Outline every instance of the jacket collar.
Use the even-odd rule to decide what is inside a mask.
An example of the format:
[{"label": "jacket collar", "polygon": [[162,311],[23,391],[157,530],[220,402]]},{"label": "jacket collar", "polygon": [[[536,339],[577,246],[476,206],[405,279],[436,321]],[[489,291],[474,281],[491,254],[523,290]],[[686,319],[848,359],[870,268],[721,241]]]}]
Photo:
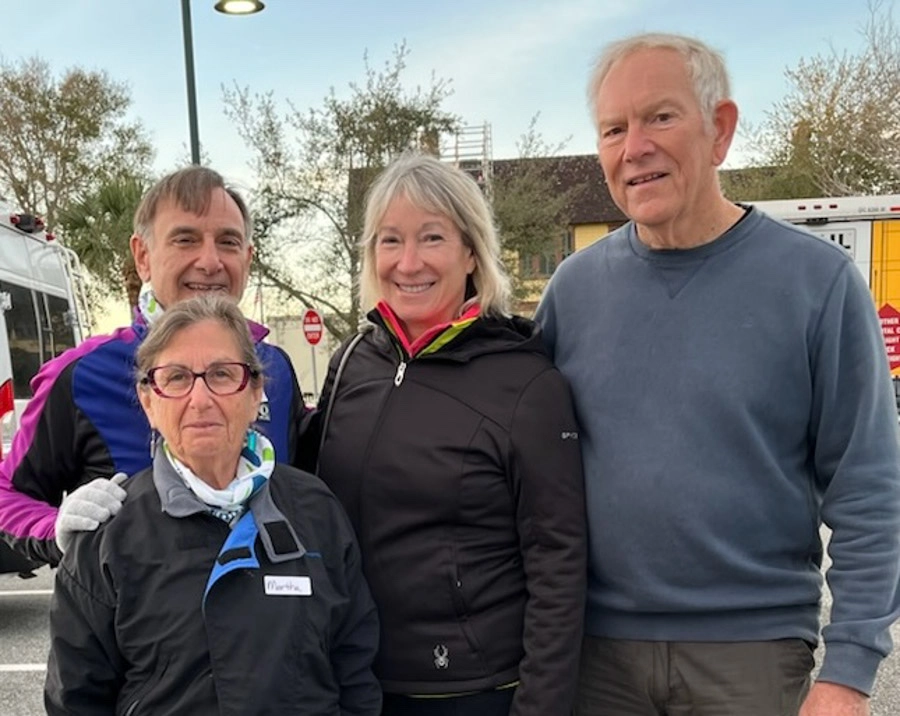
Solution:
[{"label": "jacket collar", "polygon": [[376,305],[375,312],[380,316],[385,327],[392,333],[408,356],[413,357],[435,352],[449,343],[478,319],[480,315],[480,307],[477,303],[470,306],[456,319],[433,326],[415,340],[411,341],[398,317],[386,302],[381,301]]},{"label": "jacket collar", "polygon": [[[267,481],[250,499],[249,508],[268,558],[273,564],[302,557],[307,551],[297,535],[293,527],[275,503],[270,491],[270,481]],[[209,507],[192,492],[176,472],[162,450],[158,450],[154,458],[153,467],[153,481],[160,499],[162,511],[175,518],[184,518],[197,514],[209,514]]]}]

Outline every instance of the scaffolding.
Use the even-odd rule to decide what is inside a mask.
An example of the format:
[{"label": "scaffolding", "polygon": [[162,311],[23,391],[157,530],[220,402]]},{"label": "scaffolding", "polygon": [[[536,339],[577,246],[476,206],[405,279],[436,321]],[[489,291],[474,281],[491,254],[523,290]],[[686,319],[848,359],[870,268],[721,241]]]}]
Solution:
[{"label": "scaffolding", "polygon": [[453,164],[470,175],[482,189],[489,201],[493,200],[493,169],[491,135],[491,125],[486,122],[482,124],[462,127],[455,133],[441,137],[439,152],[442,160]]}]

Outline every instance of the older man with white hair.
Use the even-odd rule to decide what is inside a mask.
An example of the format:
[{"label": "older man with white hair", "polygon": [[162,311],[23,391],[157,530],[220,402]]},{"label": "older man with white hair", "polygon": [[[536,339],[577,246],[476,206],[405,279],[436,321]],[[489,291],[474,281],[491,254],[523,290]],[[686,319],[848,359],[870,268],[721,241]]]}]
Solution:
[{"label": "older man with white hair", "polygon": [[[601,164],[611,195],[631,222],[563,262],[548,286],[537,315],[557,366],[571,383],[581,430],[590,536],[587,607],[577,713],[586,716],[687,716],[865,716],[878,665],[891,649],[889,628],[900,612],[900,462],[895,405],[877,316],[862,276],[841,248],[723,197],[717,175],[734,135],[738,117],[722,57],[696,39],[651,33],[607,45],[596,64],[589,90]],[[824,628],[825,657],[815,684],[809,684],[819,630],[823,522],[832,530],[828,579],[834,598],[830,624]]]}]

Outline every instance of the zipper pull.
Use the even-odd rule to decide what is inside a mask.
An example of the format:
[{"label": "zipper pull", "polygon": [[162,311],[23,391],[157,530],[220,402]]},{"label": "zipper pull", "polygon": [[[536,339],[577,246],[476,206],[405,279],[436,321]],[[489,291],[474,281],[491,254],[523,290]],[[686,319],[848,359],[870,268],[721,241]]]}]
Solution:
[{"label": "zipper pull", "polygon": [[401,361],[398,366],[396,374],[394,380],[394,385],[399,387],[403,381],[404,376],[407,365],[406,361]]}]

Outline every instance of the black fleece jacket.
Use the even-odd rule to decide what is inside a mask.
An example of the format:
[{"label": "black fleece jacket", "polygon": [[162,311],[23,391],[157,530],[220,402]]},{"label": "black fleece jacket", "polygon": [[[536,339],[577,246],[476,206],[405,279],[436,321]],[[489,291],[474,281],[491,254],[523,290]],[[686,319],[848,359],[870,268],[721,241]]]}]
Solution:
[{"label": "black fleece jacket", "polygon": [[[582,470],[577,428],[568,387],[546,355],[535,324],[522,318],[479,318],[438,349],[410,358],[380,314],[373,310],[369,317],[373,325],[354,349],[339,381],[317,471],[342,502],[358,534],[366,577],[379,611],[382,641],[374,669],[386,692],[409,694],[455,694],[489,689],[519,681],[512,715],[568,716],[573,702],[583,617],[586,546]],[[334,386],[334,373],[344,349],[334,356],[317,418],[321,421]],[[306,445],[316,444],[323,426],[307,425]]]}]

